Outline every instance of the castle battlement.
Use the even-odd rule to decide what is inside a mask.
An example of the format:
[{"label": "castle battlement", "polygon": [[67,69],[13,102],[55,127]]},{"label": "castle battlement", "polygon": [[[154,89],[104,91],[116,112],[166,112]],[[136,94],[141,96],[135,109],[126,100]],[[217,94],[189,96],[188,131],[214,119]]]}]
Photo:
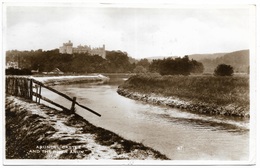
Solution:
[{"label": "castle battlement", "polygon": [[59,49],[59,51],[61,54],[65,54],[82,53],[88,53],[92,55],[98,55],[105,59],[106,57],[105,44],[104,46],[104,43],[102,47],[91,48],[90,44],[89,46],[85,45],[84,46],[80,45],[76,47],[73,47],[73,43],[69,40],[69,42],[67,43],[63,43],[63,47],[62,45]]}]

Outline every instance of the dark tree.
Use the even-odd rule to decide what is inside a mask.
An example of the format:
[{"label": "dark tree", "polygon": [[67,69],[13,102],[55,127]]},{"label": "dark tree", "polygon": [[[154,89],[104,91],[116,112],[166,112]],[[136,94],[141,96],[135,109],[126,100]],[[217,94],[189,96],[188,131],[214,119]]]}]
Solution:
[{"label": "dark tree", "polygon": [[128,53],[117,50],[119,51],[107,51],[106,54],[106,60],[108,61],[109,69],[108,71],[110,72],[114,72],[118,73],[127,72],[131,71],[132,67],[131,68],[131,63],[129,61]]},{"label": "dark tree", "polygon": [[148,60],[149,59],[141,59],[140,61],[136,63],[136,66],[141,66],[147,70],[149,69],[150,64]]},{"label": "dark tree", "polygon": [[190,61],[188,56],[185,56],[182,58],[179,57],[174,59],[173,58],[169,58],[161,60],[153,60],[149,67],[149,70],[152,72],[158,72],[162,75],[190,75],[190,73],[202,73],[204,70],[203,64],[194,60]]},{"label": "dark tree", "polygon": [[232,76],[234,72],[233,67],[229,65],[223,64],[219,64],[214,71],[214,75],[217,76]]},{"label": "dark tree", "polygon": [[191,61],[192,67],[192,68],[191,72],[196,74],[203,73],[204,69],[204,67],[202,63],[200,62],[195,61],[197,60],[193,60]]},{"label": "dark tree", "polygon": [[147,69],[140,65],[136,66],[136,68],[132,71],[135,73],[146,73],[147,71]]},{"label": "dark tree", "polygon": [[158,59],[153,59],[155,60],[152,60],[152,62],[149,67],[149,71],[152,72],[159,72],[161,62],[163,61]]}]

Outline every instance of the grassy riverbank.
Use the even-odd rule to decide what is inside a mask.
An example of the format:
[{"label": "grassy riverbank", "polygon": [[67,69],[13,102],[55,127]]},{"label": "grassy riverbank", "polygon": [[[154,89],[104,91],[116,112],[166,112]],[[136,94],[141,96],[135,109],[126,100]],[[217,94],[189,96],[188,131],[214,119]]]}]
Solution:
[{"label": "grassy riverbank", "polygon": [[128,93],[132,92],[136,92],[141,94],[154,95],[165,97],[174,97],[181,100],[193,105],[199,104],[203,106],[206,106],[214,108],[216,107],[229,108],[231,111],[238,110],[240,115],[244,116],[245,114],[240,113],[248,113],[249,109],[249,80],[248,76],[226,77],[204,76],[166,76],[154,75],[150,74],[148,75],[137,75],[129,78],[123,85],[119,86],[119,89],[128,91]]},{"label": "grassy riverbank", "polygon": [[6,159],[93,159],[134,160],[167,160],[167,157],[148,147],[146,147],[142,144],[127,140],[114,133],[99,127],[94,126],[77,114],[59,111],[43,105],[39,105],[33,102],[20,98],[6,95],[6,112]]}]

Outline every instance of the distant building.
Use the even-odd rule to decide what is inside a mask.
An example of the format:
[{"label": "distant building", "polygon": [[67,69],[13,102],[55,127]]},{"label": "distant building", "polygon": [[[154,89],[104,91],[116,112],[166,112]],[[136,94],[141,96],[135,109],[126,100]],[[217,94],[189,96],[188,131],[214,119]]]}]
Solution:
[{"label": "distant building", "polygon": [[8,62],[6,64],[6,69],[10,68],[19,69],[20,69],[19,66],[18,62],[12,61]]},{"label": "distant building", "polygon": [[104,47],[91,48],[91,46],[83,45],[85,46],[80,45],[75,48],[74,46],[73,48],[73,44],[70,40],[68,43],[63,43],[63,46],[60,47],[59,50],[60,53],[65,54],[82,53],[88,53],[92,55],[98,55],[105,59],[106,57],[105,45],[102,46]]},{"label": "distant building", "polygon": [[59,52],[63,54],[72,54],[73,52],[73,46],[72,48],[73,44],[73,42],[72,44],[70,40],[68,43],[63,43],[63,45],[64,46],[60,47]]}]

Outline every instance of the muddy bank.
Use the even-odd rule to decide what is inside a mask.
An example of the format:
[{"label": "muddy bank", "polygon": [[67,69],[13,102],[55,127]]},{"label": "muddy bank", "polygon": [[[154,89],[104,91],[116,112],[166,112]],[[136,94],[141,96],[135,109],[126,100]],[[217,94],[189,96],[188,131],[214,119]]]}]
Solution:
[{"label": "muddy bank", "polygon": [[6,112],[6,159],[111,159],[115,160],[119,159],[128,160],[167,160],[168,158],[158,152],[139,143],[127,140],[114,133],[91,124],[78,115],[62,111],[58,111],[46,106],[37,104],[24,99],[12,96],[6,95],[5,114]]},{"label": "muddy bank", "polygon": [[176,97],[167,97],[155,94],[144,94],[137,92],[130,91],[130,90],[119,87],[117,91],[120,95],[127,97],[131,99],[138,100],[149,103],[154,104],[161,105],[165,105],[170,107],[183,109],[187,110],[191,112],[204,114],[221,115],[231,116],[242,117],[248,117],[248,119],[250,115],[249,113],[249,109],[244,109],[243,107],[233,106],[235,105],[224,106],[214,105],[200,102],[184,101]]}]

